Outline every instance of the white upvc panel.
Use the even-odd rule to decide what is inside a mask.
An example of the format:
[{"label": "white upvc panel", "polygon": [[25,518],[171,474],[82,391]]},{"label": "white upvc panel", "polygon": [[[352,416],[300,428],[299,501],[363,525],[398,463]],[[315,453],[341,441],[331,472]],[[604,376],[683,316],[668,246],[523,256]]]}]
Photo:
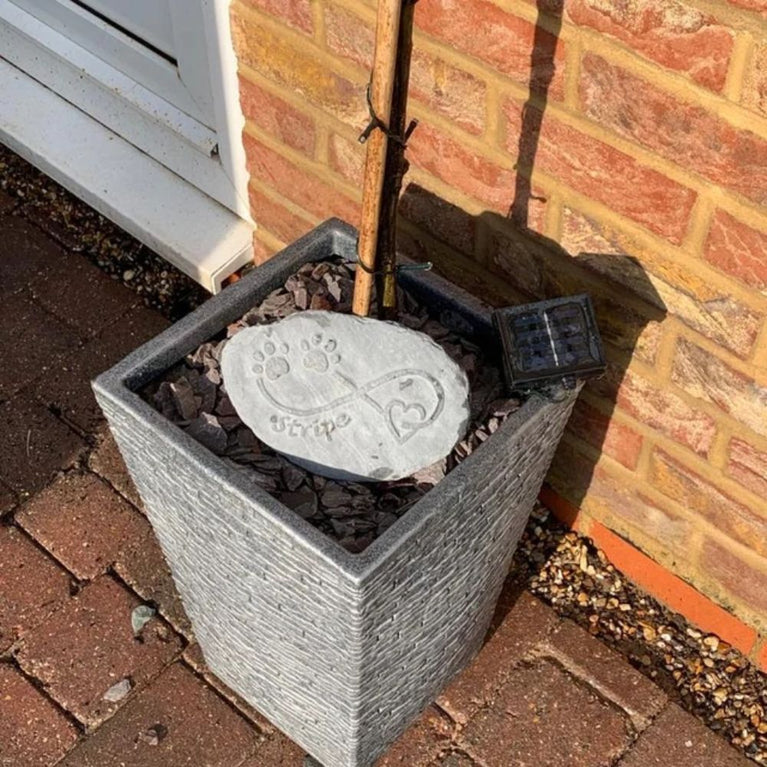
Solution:
[{"label": "white upvc panel", "polygon": [[[119,71],[186,114],[210,128],[215,126],[210,108],[210,93],[201,102],[180,77],[177,62],[170,61],[87,10],[68,0],[6,0],[4,5],[15,5],[17,9],[45,25],[52,33],[56,33],[103,62],[111,68]],[[186,10],[193,22],[202,25],[202,11],[199,0],[172,0],[185,3]],[[197,56],[199,51],[189,48],[183,38],[177,43],[182,56]],[[211,86],[204,80],[194,86],[195,92]],[[11,17],[7,9],[3,15],[13,19],[14,24],[19,17],[17,13]],[[48,35],[42,34],[40,43],[45,43]]]},{"label": "white upvc panel", "polygon": [[80,4],[97,12],[137,37],[146,41],[156,48],[172,58],[175,58],[175,45],[171,15],[171,4],[174,0],[113,0],[77,0]]},{"label": "white upvc panel", "polygon": [[205,71],[201,73],[210,91],[217,84],[211,122],[222,127],[215,132],[39,19],[23,10],[10,0],[0,0],[0,55],[133,144],[245,219],[250,219],[247,189],[247,173],[241,139],[242,119],[236,83],[236,64],[228,33],[228,15],[220,12],[227,2],[204,3],[199,7],[203,17],[196,28],[195,50],[221,52],[220,56],[204,55]]},{"label": "white upvc panel", "polygon": [[28,75],[0,58],[0,81],[4,86],[0,101],[0,141],[38,167],[82,199],[213,292],[219,291],[223,279],[252,259],[252,226],[168,169]]}]

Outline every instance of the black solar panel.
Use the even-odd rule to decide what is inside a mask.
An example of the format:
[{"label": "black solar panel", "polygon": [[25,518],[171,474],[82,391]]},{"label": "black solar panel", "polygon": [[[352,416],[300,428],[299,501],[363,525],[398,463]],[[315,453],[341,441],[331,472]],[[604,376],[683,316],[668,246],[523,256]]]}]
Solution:
[{"label": "black solar panel", "polygon": [[496,310],[493,319],[502,340],[507,381],[511,389],[527,388],[559,379],[583,378],[601,374],[605,368],[604,355],[590,298],[584,294],[575,296]]}]

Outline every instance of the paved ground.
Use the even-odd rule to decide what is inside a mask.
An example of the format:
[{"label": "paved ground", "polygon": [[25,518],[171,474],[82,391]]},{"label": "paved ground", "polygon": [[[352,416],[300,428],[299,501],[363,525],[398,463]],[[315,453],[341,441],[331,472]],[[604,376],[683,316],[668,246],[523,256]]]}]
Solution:
[{"label": "paved ground", "polygon": [[[28,767],[59,764],[69,767],[300,767],[303,752],[208,672],[139,501],[88,387],[88,380],[168,325],[160,315],[141,306],[135,295],[77,255],[64,250],[20,214],[11,199],[0,194],[0,569],[0,767]],[[585,767],[610,766],[729,767],[750,762],[668,699],[663,692],[617,654],[525,592],[517,594],[509,586],[503,594],[490,638],[473,664],[392,748],[380,765],[415,767]],[[135,638],[131,625],[131,610],[145,601],[160,610]]]}]

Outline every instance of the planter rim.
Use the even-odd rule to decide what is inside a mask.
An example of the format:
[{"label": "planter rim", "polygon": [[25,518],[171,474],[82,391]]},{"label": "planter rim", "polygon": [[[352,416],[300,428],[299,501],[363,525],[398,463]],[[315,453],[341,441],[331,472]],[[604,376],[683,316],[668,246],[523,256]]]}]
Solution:
[{"label": "planter rim", "polygon": [[[200,466],[213,464],[217,475],[244,498],[258,503],[285,532],[332,565],[352,583],[359,585],[376,572],[397,549],[402,540],[418,534],[432,514],[439,514],[443,504],[460,503],[463,494],[464,474],[483,461],[488,445],[482,445],[458,465],[361,553],[351,553],[232,467],[143,400],[135,391],[156,378],[158,369],[168,369],[201,344],[219,332],[281,283],[289,256],[297,263],[303,253],[321,243],[327,247],[327,257],[340,256],[356,262],[356,253],[347,243],[356,241],[356,229],[338,219],[329,219],[220,294],[212,297],[195,310],[131,353],[91,383],[99,396],[130,409],[134,417],[159,437],[173,442],[189,461]],[[421,272],[408,274],[407,282],[424,286],[436,296],[459,294],[482,325],[491,329],[490,308],[475,297],[435,274]],[[538,394],[532,394],[502,425],[498,431],[523,431],[535,412],[553,404]],[[254,297],[253,283],[257,277],[259,284],[270,283],[261,298]],[[577,390],[567,394],[567,399],[577,397]],[[422,502],[427,496],[431,499],[428,506]]]}]

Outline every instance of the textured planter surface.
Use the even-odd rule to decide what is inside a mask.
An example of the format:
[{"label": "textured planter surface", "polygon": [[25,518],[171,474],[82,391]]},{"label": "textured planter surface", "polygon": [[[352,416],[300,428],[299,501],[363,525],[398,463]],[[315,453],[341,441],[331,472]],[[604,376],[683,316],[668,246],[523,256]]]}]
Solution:
[{"label": "textured planter surface", "polygon": [[[122,361],[94,382],[94,389],[145,504],[206,659],[212,671],[327,767],[366,767],[373,764],[410,722],[470,660],[482,643],[514,551],[577,395],[576,391],[558,404],[533,395],[498,431],[360,555],[350,554],[223,462],[141,400],[135,392],[260,301],[305,262],[338,255],[354,259],[357,232],[336,219],[321,226]],[[488,312],[476,301],[432,274],[403,273],[403,284],[436,310],[441,321],[483,343],[494,338]]]}]

